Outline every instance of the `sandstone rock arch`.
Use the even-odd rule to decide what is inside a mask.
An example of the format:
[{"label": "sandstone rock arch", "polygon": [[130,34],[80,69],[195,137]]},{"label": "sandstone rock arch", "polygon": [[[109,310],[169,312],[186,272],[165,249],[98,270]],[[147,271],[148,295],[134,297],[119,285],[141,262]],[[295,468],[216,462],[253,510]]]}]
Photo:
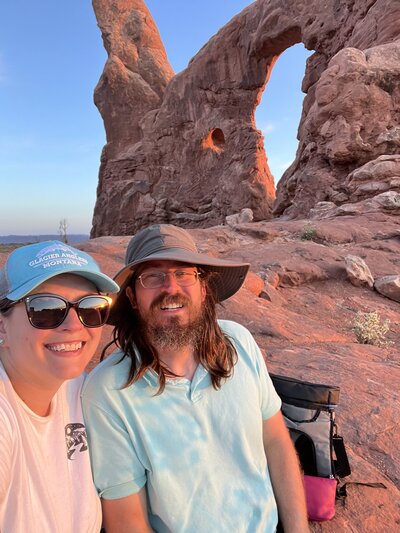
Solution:
[{"label": "sandstone rock arch", "polygon": [[[330,201],[336,205],[353,199],[344,182],[353,170],[381,155],[394,154],[400,143],[400,133],[396,127],[400,105],[399,87],[399,42],[399,8],[389,0],[317,0],[305,2],[297,0],[259,0],[250,5],[227,24],[203,47],[180,75],[172,76],[159,35],[143,0],[94,0],[93,4],[109,57],[96,91],[96,101],[105,123],[108,142],[103,151],[92,231],[92,236],[133,233],[143,226],[153,222],[168,222],[191,227],[205,227],[224,222],[226,215],[238,212],[245,207],[253,209],[255,221],[269,218],[273,213],[289,217],[306,216],[318,201]],[[274,208],[275,192],[260,133],[256,128],[254,112],[276,60],[285,49],[300,42],[315,53],[308,60],[302,87],[306,94],[299,131],[299,148],[295,160],[280,182]],[[380,109],[383,104],[385,113],[378,127],[367,127],[365,122],[375,116],[373,111],[365,114],[365,109]],[[356,86],[363,95],[363,109],[353,116],[354,103],[359,97]],[[384,135],[378,149],[375,140],[380,135]],[[332,90],[338,78],[339,82],[336,93]],[[333,65],[328,62],[343,49],[335,59]]]}]

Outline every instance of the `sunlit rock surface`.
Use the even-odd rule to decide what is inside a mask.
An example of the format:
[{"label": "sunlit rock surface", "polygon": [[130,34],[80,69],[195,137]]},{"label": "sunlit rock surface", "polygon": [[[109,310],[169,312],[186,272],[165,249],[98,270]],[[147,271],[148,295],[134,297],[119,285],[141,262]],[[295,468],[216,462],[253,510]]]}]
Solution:
[{"label": "sunlit rock surface", "polygon": [[[288,218],[305,217],[318,202],[331,201],[335,206],[364,201],[379,193],[399,190],[398,176],[372,177],[361,184],[357,184],[356,170],[371,161],[399,153],[399,70],[400,4],[391,0],[333,0],[304,2],[297,0],[259,0],[251,4],[218,32],[195,56],[184,71],[173,77],[161,41],[150,14],[142,0],[94,0],[93,4],[108,55],[106,66],[95,93],[95,99],[105,123],[107,142],[102,157],[92,236],[132,233],[151,222],[170,222],[189,227],[207,227],[224,221],[227,215],[239,213],[243,207],[252,209],[255,220],[269,219],[272,213]],[[288,47],[301,42],[315,53],[308,59],[302,87],[306,94],[299,130],[299,146],[296,158],[279,183],[276,203],[273,180],[269,171],[261,134],[255,123],[254,113],[276,60]]]},{"label": "sunlit rock surface", "polygon": [[107,144],[104,155],[107,159],[116,157],[133,144],[141,139],[140,121],[150,111],[160,106],[167,85],[174,74],[168,62],[165,50],[154,22],[144,2],[140,0],[93,0],[93,5],[108,57],[101,77],[95,90],[94,99],[104,121],[107,138]]},{"label": "sunlit rock surface", "polygon": [[357,287],[364,286],[368,286],[372,288],[374,285],[374,279],[367,264],[365,262],[361,257],[352,255],[348,255],[345,257],[346,271],[347,277],[350,283]]},{"label": "sunlit rock surface", "polygon": [[[378,213],[362,216],[313,221],[312,240],[304,240],[310,220],[257,222],[190,230],[202,251],[223,257],[251,262],[251,271],[241,291],[219,308],[218,316],[242,322],[255,336],[264,353],[269,369],[276,373],[316,382],[340,385],[341,397],[336,420],[348,446],[353,473],[348,481],[383,482],[387,490],[349,485],[346,507],[337,504],[337,515],[332,522],[313,524],[313,531],[376,533],[397,531],[400,500],[400,458],[398,452],[400,436],[400,361],[399,352],[400,338],[399,303],[367,287],[355,287],[347,279],[345,258],[349,255],[362,257],[374,279],[399,274],[400,230],[396,218]],[[382,320],[391,320],[386,347],[359,344],[352,329],[353,320],[359,311],[365,313],[377,311]],[[112,275],[122,266],[124,253],[130,237],[103,237],[83,243],[82,248],[95,255],[107,272]],[[109,339],[110,330],[104,336]]]},{"label": "sunlit rock surface", "polygon": [[[198,244],[200,250],[217,256],[251,262],[251,269],[243,288],[217,311],[220,317],[236,320],[249,328],[262,348],[270,371],[314,382],[340,385],[341,397],[337,415],[338,426],[347,444],[353,473],[348,481],[383,482],[387,490],[356,486],[349,486],[346,507],[336,504],[337,514],[333,521],[312,525],[313,531],[372,533],[394,532],[398,530],[400,495],[400,457],[398,452],[400,437],[400,338],[399,303],[368,287],[355,287],[347,279],[345,259],[348,255],[362,257],[375,280],[388,276],[398,276],[400,268],[400,229],[395,217],[377,213],[361,216],[345,216],[332,219],[255,222],[235,225],[189,230]],[[108,236],[90,240],[77,246],[94,255],[106,273],[113,275],[122,267],[129,236],[113,237]],[[359,345],[352,329],[353,320],[359,311],[365,313],[377,311],[382,320],[391,320],[386,346]],[[107,326],[103,336],[103,345],[110,339],[111,331]],[[5,261],[5,254],[0,254],[0,265]]]},{"label": "sunlit rock surface", "polygon": [[[284,175],[278,186],[274,214],[289,217],[306,216],[315,206],[316,202],[329,201],[338,206],[344,204],[356,204],[388,191],[400,192],[399,166],[400,134],[400,41],[369,48],[363,51],[355,48],[345,48],[334,56],[313,87],[311,99],[309,90],[305,105],[306,110],[299,127],[299,145],[295,161]],[[364,206],[361,202],[358,213],[362,212]],[[400,21],[400,4],[397,16]]]}]

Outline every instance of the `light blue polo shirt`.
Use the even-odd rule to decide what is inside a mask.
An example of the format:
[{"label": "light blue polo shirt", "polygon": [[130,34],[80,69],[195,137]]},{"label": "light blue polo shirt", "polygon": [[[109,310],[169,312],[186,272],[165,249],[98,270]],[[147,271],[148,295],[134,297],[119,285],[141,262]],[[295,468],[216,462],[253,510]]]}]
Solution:
[{"label": "light blue polo shirt", "polygon": [[260,351],[249,331],[235,322],[220,321],[220,326],[233,342],[238,354],[233,376],[224,382],[219,390],[213,389],[209,374],[202,366],[198,367],[192,380],[182,379],[168,380],[164,391],[158,396],[158,377],[153,371],[148,371],[142,379],[125,389],[130,363],[128,357],[116,365],[122,354],[117,351],[93,370],[86,381],[83,394],[83,405],[96,485],[101,496],[106,499],[121,498],[137,492],[146,484],[150,523],[157,533],[245,533],[268,533],[276,531],[277,511],[263,448],[262,422],[278,412],[282,403],[273,387]]}]

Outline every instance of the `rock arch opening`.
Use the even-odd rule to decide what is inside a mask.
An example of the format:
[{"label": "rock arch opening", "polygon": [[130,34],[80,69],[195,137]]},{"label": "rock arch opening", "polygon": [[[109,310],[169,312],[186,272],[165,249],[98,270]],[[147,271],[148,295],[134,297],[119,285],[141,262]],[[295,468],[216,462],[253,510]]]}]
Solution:
[{"label": "rock arch opening", "polygon": [[268,161],[268,165],[276,186],[285,171],[294,160],[298,144],[297,130],[299,125],[302,112],[302,106],[305,94],[300,91],[305,72],[307,59],[313,52],[306,49],[302,43],[298,43],[285,50],[279,57],[275,63],[263,92],[260,102],[256,109],[255,116],[256,123],[264,138],[264,147]]},{"label": "rock arch opening", "polygon": [[[398,152],[398,93],[396,84],[380,82],[398,71],[398,10],[393,2],[375,0],[373,6],[360,0],[338,4],[337,0],[305,4],[294,0],[259,0],[251,4],[229,22],[201,48],[183,72],[175,76],[161,65],[167,61],[161,40],[152,23],[138,29],[139,48],[131,41],[131,32],[123,30],[135,12],[139,18],[145,9],[143,0],[135,0],[129,10],[124,2],[115,10],[114,4],[96,1],[97,16],[107,47],[108,59],[96,92],[96,101],[108,131],[112,131],[102,155],[92,235],[131,234],[147,224],[167,221],[187,227],[206,227],[223,223],[227,217],[246,208],[252,209],[255,222],[275,216],[290,218],[306,217],[323,201],[339,207],[382,190],[380,182],[364,188],[356,171],[371,161]],[[306,58],[284,69],[283,79],[278,84],[279,99],[273,103],[271,89],[281,65],[294,50],[302,49],[300,42],[315,53],[308,60],[302,86],[306,94],[300,119],[302,96],[299,90]],[[126,50],[136,47],[135,61],[126,65]],[[300,67],[295,90],[289,89],[295,66]],[[274,108],[267,111],[264,124],[260,114],[264,101]],[[277,179],[293,159],[276,188],[269,167]],[[131,133],[135,128],[140,130],[140,139]],[[296,102],[295,93],[300,95],[296,110],[292,107]],[[287,133],[286,124],[292,124],[292,133]],[[260,129],[265,133],[265,151]],[[299,145],[294,133],[298,125]],[[287,139],[291,139],[292,148],[287,148]],[[166,60],[160,62],[159,49]],[[349,11],[348,3],[358,7]],[[211,146],[204,150],[205,139]],[[367,28],[379,28],[375,33]]]}]

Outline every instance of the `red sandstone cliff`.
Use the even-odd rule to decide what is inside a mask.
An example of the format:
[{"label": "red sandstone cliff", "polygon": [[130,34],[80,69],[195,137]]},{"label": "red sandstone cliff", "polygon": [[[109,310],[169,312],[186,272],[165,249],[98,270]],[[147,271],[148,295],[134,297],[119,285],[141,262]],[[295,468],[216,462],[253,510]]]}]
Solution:
[{"label": "red sandstone cliff", "polygon": [[[150,222],[170,222],[189,227],[205,227],[224,222],[225,217],[246,207],[253,210],[255,220],[269,219],[272,214],[292,218],[308,216],[319,202],[331,202],[331,214],[338,207],[357,204],[383,193],[392,192],[391,210],[398,208],[400,187],[397,170],[390,164],[386,164],[384,180],[376,176],[373,167],[363,184],[356,184],[356,175],[365,164],[383,166],[379,157],[391,157],[398,153],[400,144],[399,116],[400,110],[400,4],[389,0],[334,0],[305,2],[296,0],[257,0],[231,20],[195,56],[184,71],[173,77],[153,21],[143,2],[139,0],[113,0],[93,3],[109,56],[104,72],[96,91],[96,101],[104,119],[108,142],[103,153],[91,236],[133,233]],[[276,60],[287,48],[300,42],[315,53],[308,59],[303,85],[306,94],[299,130],[299,146],[295,160],[279,183],[276,202],[273,181],[269,171],[261,134],[256,128],[254,113]],[[363,212],[362,202],[356,210]]]}]

